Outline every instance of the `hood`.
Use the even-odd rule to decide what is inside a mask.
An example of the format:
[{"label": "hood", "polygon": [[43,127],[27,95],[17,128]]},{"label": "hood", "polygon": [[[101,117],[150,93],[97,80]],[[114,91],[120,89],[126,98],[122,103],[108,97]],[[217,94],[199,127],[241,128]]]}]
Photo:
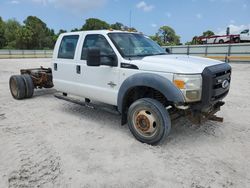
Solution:
[{"label": "hood", "polygon": [[223,62],[216,60],[205,58],[193,56],[181,55],[159,55],[155,56],[148,56],[143,58],[139,60],[131,60],[131,63],[135,65],[141,70],[149,71],[164,72],[174,73],[191,74],[202,73],[205,67],[211,66],[219,64],[222,64]]}]

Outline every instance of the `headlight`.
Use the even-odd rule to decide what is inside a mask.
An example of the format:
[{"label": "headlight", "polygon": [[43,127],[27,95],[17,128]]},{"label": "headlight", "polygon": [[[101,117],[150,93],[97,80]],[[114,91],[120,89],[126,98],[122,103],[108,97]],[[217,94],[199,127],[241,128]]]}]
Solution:
[{"label": "headlight", "polygon": [[199,101],[201,100],[202,86],[202,78],[200,74],[192,75],[174,74],[174,77],[173,82],[177,88],[179,88],[182,92],[186,100],[186,102],[192,102]]}]

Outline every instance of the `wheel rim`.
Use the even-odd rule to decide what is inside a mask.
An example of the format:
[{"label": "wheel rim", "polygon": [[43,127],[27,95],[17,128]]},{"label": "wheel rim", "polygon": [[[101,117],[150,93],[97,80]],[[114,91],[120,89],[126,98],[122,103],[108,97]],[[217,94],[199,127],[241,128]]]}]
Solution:
[{"label": "wheel rim", "polygon": [[159,129],[159,120],[153,111],[149,109],[140,109],[136,111],[135,111],[133,115],[133,124],[134,128],[139,135],[148,138],[150,138],[155,136]]},{"label": "wheel rim", "polygon": [[13,79],[11,79],[10,88],[11,86],[11,91],[14,96],[17,96],[18,95],[17,84],[15,80]]}]

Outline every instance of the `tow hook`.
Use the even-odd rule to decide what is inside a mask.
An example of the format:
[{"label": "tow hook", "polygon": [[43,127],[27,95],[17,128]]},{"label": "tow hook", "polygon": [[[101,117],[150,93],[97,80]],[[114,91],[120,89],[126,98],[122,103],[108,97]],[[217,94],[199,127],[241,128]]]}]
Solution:
[{"label": "tow hook", "polygon": [[223,106],[225,103],[222,101],[220,101],[215,104],[214,105],[210,110],[206,112],[202,112],[196,111],[197,112],[192,112],[189,117],[191,121],[195,124],[199,124],[203,123],[208,120],[220,122],[223,122],[223,118],[221,117],[216,116],[215,113],[219,111],[221,106]]}]

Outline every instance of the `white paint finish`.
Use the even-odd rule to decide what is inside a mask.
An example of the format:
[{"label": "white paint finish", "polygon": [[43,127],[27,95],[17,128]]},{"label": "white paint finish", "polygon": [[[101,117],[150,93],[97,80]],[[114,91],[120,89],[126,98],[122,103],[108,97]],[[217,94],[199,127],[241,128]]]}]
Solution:
[{"label": "white paint finish", "polygon": [[131,62],[136,65],[141,69],[147,71],[163,72],[170,73],[194,74],[201,73],[204,69],[205,67],[223,63],[221,61],[213,60],[206,58],[182,55],[161,55],[157,56],[152,56],[146,57],[141,60],[136,60]]},{"label": "white paint finish", "polygon": [[[138,73],[147,72],[160,75],[172,81],[173,79],[173,73],[177,73],[192,74],[201,73],[205,67],[221,63],[220,61],[196,57],[169,55],[164,55],[145,57],[139,60],[127,60],[123,58],[107,35],[107,34],[113,31],[102,30],[100,31],[89,31],[69,33],[63,34],[59,37],[54,50],[52,64],[57,63],[58,70],[53,72],[53,81],[56,89],[60,91],[86,98],[114,105],[117,105],[117,97],[121,84],[129,77]],[[96,67],[88,67],[85,60],[81,60],[81,52],[85,37],[87,34],[101,34],[106,38],[116,54],[118,59],[118,67],[112,67],[104,66]],[[76,49],[75,56],[73,60],[57,58],[59,47],[63,36],[67,36],[70,35],[80,35]],[[140,70],[119,68],[121,63],[131,63],[138,66]],[[76,74],[76,67],[78,64],[81,68],[81,74]],[[109,83],[113,83],[114,85],[110,87]],[[118,33],[122,31],[114,31]]]}]

